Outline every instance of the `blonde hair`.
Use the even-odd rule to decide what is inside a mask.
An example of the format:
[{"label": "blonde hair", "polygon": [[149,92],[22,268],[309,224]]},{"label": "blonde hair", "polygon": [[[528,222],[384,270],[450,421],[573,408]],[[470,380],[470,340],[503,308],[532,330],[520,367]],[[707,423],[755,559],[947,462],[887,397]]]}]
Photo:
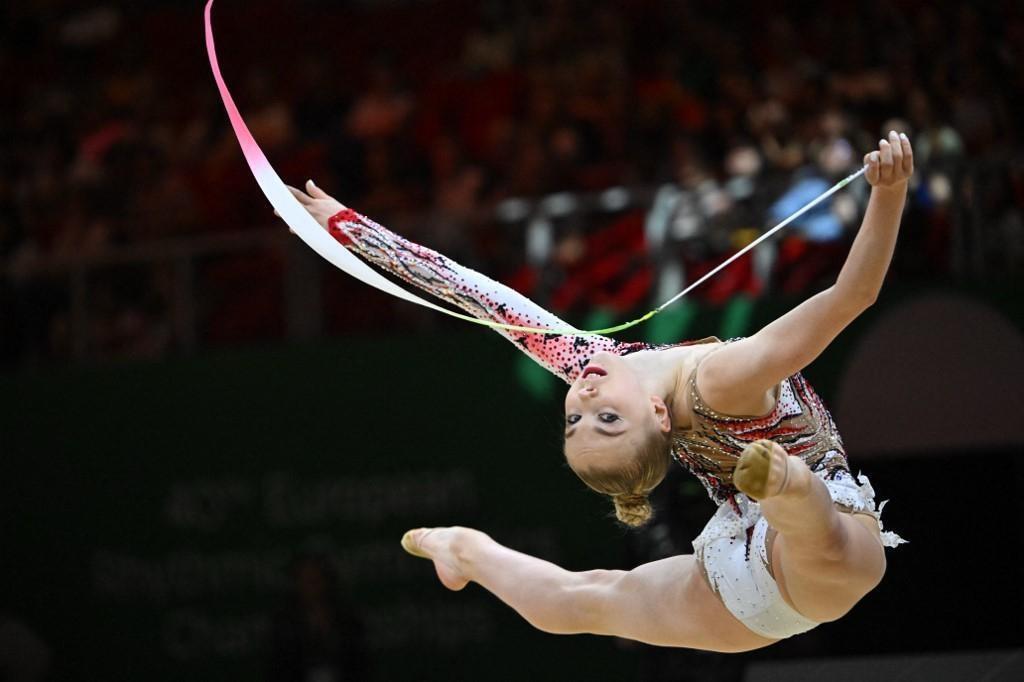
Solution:
[{"label": "blonde hair", "polygon": [[586,485],[597,492],[611,496],[615,509],[616,518],[622,523],[631,527],[640,527],[647,523],[654,514],[647,495],[664,479],[668,469],[670,445],[668,435],[654,430],[633,453],[623,453],[621,466],[602,469],[592,467],[580,468],[571,467]]}]

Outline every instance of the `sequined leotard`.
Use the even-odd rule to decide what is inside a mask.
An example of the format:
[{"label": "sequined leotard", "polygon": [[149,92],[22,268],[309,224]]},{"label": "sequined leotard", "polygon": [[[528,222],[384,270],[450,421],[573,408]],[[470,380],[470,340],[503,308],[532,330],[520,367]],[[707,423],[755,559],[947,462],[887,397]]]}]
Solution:
[{"label": "sequined leotard", "polygon": [[722,504],[733,498],[738,492],[731,482],[738,457],[749,443],[762,439],[769,439],[781,445],[790,456],[800,457],[810,469],[827,480],[834,479],[841,471],[850,474],[842,442],[833,420],[821,399],[802,375],[797,373],[782,381],[776,388],[776,403],[768,413],[758,416],[732,416],[719,413],[707,405],[697,388],[695,368],[687,383],[692,414],[691,429],[674,434],[672,455],[675,460],[699,479],[717,504]]}]

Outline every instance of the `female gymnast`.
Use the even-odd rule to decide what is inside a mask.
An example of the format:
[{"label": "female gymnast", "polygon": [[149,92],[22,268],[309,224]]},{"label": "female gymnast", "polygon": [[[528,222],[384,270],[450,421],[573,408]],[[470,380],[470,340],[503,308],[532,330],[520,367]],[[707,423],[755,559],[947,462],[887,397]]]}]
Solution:
[{"label": "female gymnast", "polygon": [[[884,532],[868,479],[851,475],[840,436],[827,410],[800,372],[852,321],[876,299],[893,253],[913,162],[909,138],[892,132],[864,160],[872,190],[865,217],[836,282],[748,338],[722,342],[714,338],[671,346],[625,343],[601,336],[500,332],[571,386],[565,398],[565,456],[570,467],[592,489],[612,496],[618,519],[631,526],[642,525],[652,513],[646,496],[664,477],[671,458],[699,478],[719,509],[693,543],[696,554],[670,557],[629,570],[567,571],[549,562],[505,548],[480,531],[459,527],[410,530],[401,541],[407,552],[432,560],[441,583],[453,591],[478,582],[543,632],[615,635],[652,644],[728,652],[756,649],[842,616],[881,581],[886,565],[883,547],[903,542],[896,534]],[[413,244],[335,201],[310,181],[306,192],[291,189],[310,214],[346,247],[404,280],[481,318],[508,324],[564,330],[573,328],[517,293],[426,248]]]}]

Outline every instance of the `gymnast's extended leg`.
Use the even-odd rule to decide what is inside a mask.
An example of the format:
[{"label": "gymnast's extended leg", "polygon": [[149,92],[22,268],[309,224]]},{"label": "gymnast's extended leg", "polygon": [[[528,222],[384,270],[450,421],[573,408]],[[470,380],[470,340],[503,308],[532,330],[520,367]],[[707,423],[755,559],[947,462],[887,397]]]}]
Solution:
[{"label": "gymnast's extended leg", "polygon": [[880,582],[885,571],[886,561],[877,521],[870,515],[845,513],[837,509],[824,482],[798,458],[789,456],[781,446],[770,441],[757,441],[746,448],[738,463],[733,479],[737,487],[760,502],[763,515],[777,534],[771,554],[774,576],[784,596],[799,613],[815,621],[824,622],[838,619]]},{"label": "gymnast's extended leg", "polygon": [[765,646],[776,641],[754,634],[728,612],[703,578],[692,555],[676,556],[643,565],[631,571],[609,570],[571,572],[551,563],[504,547],[482,532],[466,528],[455,527],[411,530],[402,540],[403,547],[412,554],[433,560],[440,581],[449,589],[458,590],[475,581],[515,610],[534,627],[553,634],[585,633],[618,636],[663,646],[676,646],[726,652],[744,651]]}]

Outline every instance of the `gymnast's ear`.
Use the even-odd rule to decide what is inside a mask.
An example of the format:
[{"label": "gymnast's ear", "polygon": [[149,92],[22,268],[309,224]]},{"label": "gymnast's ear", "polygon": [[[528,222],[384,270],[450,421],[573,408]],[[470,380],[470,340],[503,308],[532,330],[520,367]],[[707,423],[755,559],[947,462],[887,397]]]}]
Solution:
[{"label": "gymnast's ear", "polygon": [[660,431],[666,434],[672,431],[671,413],[665,401],[659,396],[651,395],[650,400],[656,422]]}]

